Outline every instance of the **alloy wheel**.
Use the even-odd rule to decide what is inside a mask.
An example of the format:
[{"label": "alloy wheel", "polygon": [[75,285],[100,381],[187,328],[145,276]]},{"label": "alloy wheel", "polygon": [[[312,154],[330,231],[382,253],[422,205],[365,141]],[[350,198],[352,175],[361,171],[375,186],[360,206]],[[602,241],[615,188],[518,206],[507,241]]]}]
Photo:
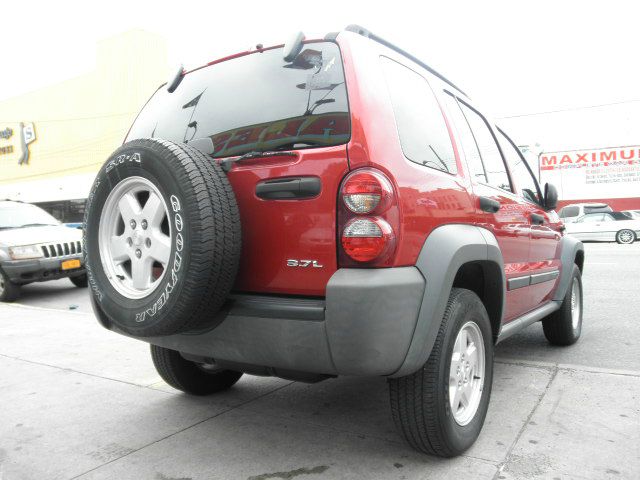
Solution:
[{"label": "alloy wheel", "polygon": [[467,322],[459,331],[455,341],[451,358],[449,381],[449,400],[452,413],[456,423],[462,426],[467,425],[474,417],[480,404],[484,385],[485,367],[485,352],[482,334],[477,324],[473,322]]},{"label": "alloy wheel", "polygon": [[101,216],[98,239],[100,256],[105,273],[114,289],[127,298],[138,299],[146,297],[157,287],[166,272],[171,253],[171,229],[166,202],[157,187],[148,179],[141,177],[130,177],[119,182],[108,196]]}]

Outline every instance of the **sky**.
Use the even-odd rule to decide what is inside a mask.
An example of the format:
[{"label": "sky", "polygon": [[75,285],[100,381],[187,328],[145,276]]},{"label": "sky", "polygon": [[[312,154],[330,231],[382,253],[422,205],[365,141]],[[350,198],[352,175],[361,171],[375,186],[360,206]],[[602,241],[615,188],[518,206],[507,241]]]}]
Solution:
[{"label": "sky", "polygon": [[[493,116],[521,144],[539,145],[545,151],[604,146],[640,144],[640,63],[638,59],[640,6],[639,2],[614,0],[602,2],[564,0],[508,1],[392,1],[362,0],[201,2],[189,0],[173,1],[34,1],[3,4],[0,32],[0,101],[83,73],[95,67],[95,46],[97,41],[131,29],[142,29],[162,35],[168,42],[170,64],[192,67],[255,45],[283,43],[293,32],[302,31],[309,36],[339,30],[352,23],[360,24],[417,56],[460,86],[483,110]],[[539,114],[559,110],[564,112]]]}]

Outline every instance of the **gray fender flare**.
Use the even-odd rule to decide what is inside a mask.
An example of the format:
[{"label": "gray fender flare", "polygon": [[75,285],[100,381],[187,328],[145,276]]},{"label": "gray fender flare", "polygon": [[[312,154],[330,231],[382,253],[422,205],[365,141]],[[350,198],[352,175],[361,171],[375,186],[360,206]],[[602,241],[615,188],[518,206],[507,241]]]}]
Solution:
[{"label": "gray fender flare", "polygon": [[489,231],[478,226],[459,224],[439,226],[427,238],[420,252],[416,266],[425,279],[426,284],[416,326],[408,352],[402,366],[390,376],[397,377],[408,375],[416,371],[426,363],[434,345],[456,275],[460,267],[468,262],[481,261],[495,262],[499,267],[502,277],[502,302],[500,319],[504,311],[505,287],[504,264],[502,254],[495,236]]},{"label": "gray fender flare", "polygon": [[559,249],[560,247],[561,271],[556,291],[552,300],[559,301],[563,301],[570,283],[572,277],[573,267],[577,256],[580,251],[584,256],[584,247],[582,242],[574,237],[566,235],[561,238]]}]

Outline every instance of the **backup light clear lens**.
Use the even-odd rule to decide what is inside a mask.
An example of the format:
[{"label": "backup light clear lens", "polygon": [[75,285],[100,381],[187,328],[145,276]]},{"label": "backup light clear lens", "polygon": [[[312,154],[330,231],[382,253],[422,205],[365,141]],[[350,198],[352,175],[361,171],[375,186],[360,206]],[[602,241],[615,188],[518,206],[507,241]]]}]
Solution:
[{"label": "backup light clear lens", "polygon": [[365,219],[359,218],[354,219],[347,224],[343,232],[341,240],[342,246],[346,254],[354,260],[361,262],[369,262],[379,257],[388,249],[393,242],[394,237],[390,225],[381,218],[374,217]]},{"label": "backup light clear lens", "polygon": [[388,207],[389,201],[393,191],[391,184],[387,178],[380,172],[370,169],[359,169],[348,175],[342,187],[341,193],[345,206],[352,212],[357,214],[381,213]]},{"label": "backup light clear lens", "polygon": [[380,201],[380,194],[352,194],[343,196],[345,204],[352,212],[360,214],[364,213],[368,213],[374,210]]},{"label": "backup light clear lens", "polygon": [[383,233],[378,224],[371,220],[367,219],[356,219],[347,225],[343,233],[343,236],[348,238],[359,237],[382,237]]}]

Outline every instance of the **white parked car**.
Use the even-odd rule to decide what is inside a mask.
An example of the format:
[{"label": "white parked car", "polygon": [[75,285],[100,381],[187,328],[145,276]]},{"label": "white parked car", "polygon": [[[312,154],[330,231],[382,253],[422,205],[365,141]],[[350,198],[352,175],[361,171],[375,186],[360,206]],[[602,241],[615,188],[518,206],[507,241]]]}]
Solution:
[{"label": "white parked car", "polygon": [[639,219],[640,221],[640,210],[625,210],[621,212],[633,219]]},{"label": "white parked car", "polygon": [[610,206],[604,203],[579,203],[577,204],[570,204],[563,207],[558,213],[558,214],[565,224],[571,223],[586,214],[593,213],[612,212],[613,210]]},{"label": "white parked car", "polygon": [[630,244],[637,240],[640,233],[640,220],[632,219],[621,212],[605,212],[603,213],[590,213],[582,216],[573,222],[566,224],[566,232],[571,235],[581,240],[592,241],[617,242],[621,244]]}]

